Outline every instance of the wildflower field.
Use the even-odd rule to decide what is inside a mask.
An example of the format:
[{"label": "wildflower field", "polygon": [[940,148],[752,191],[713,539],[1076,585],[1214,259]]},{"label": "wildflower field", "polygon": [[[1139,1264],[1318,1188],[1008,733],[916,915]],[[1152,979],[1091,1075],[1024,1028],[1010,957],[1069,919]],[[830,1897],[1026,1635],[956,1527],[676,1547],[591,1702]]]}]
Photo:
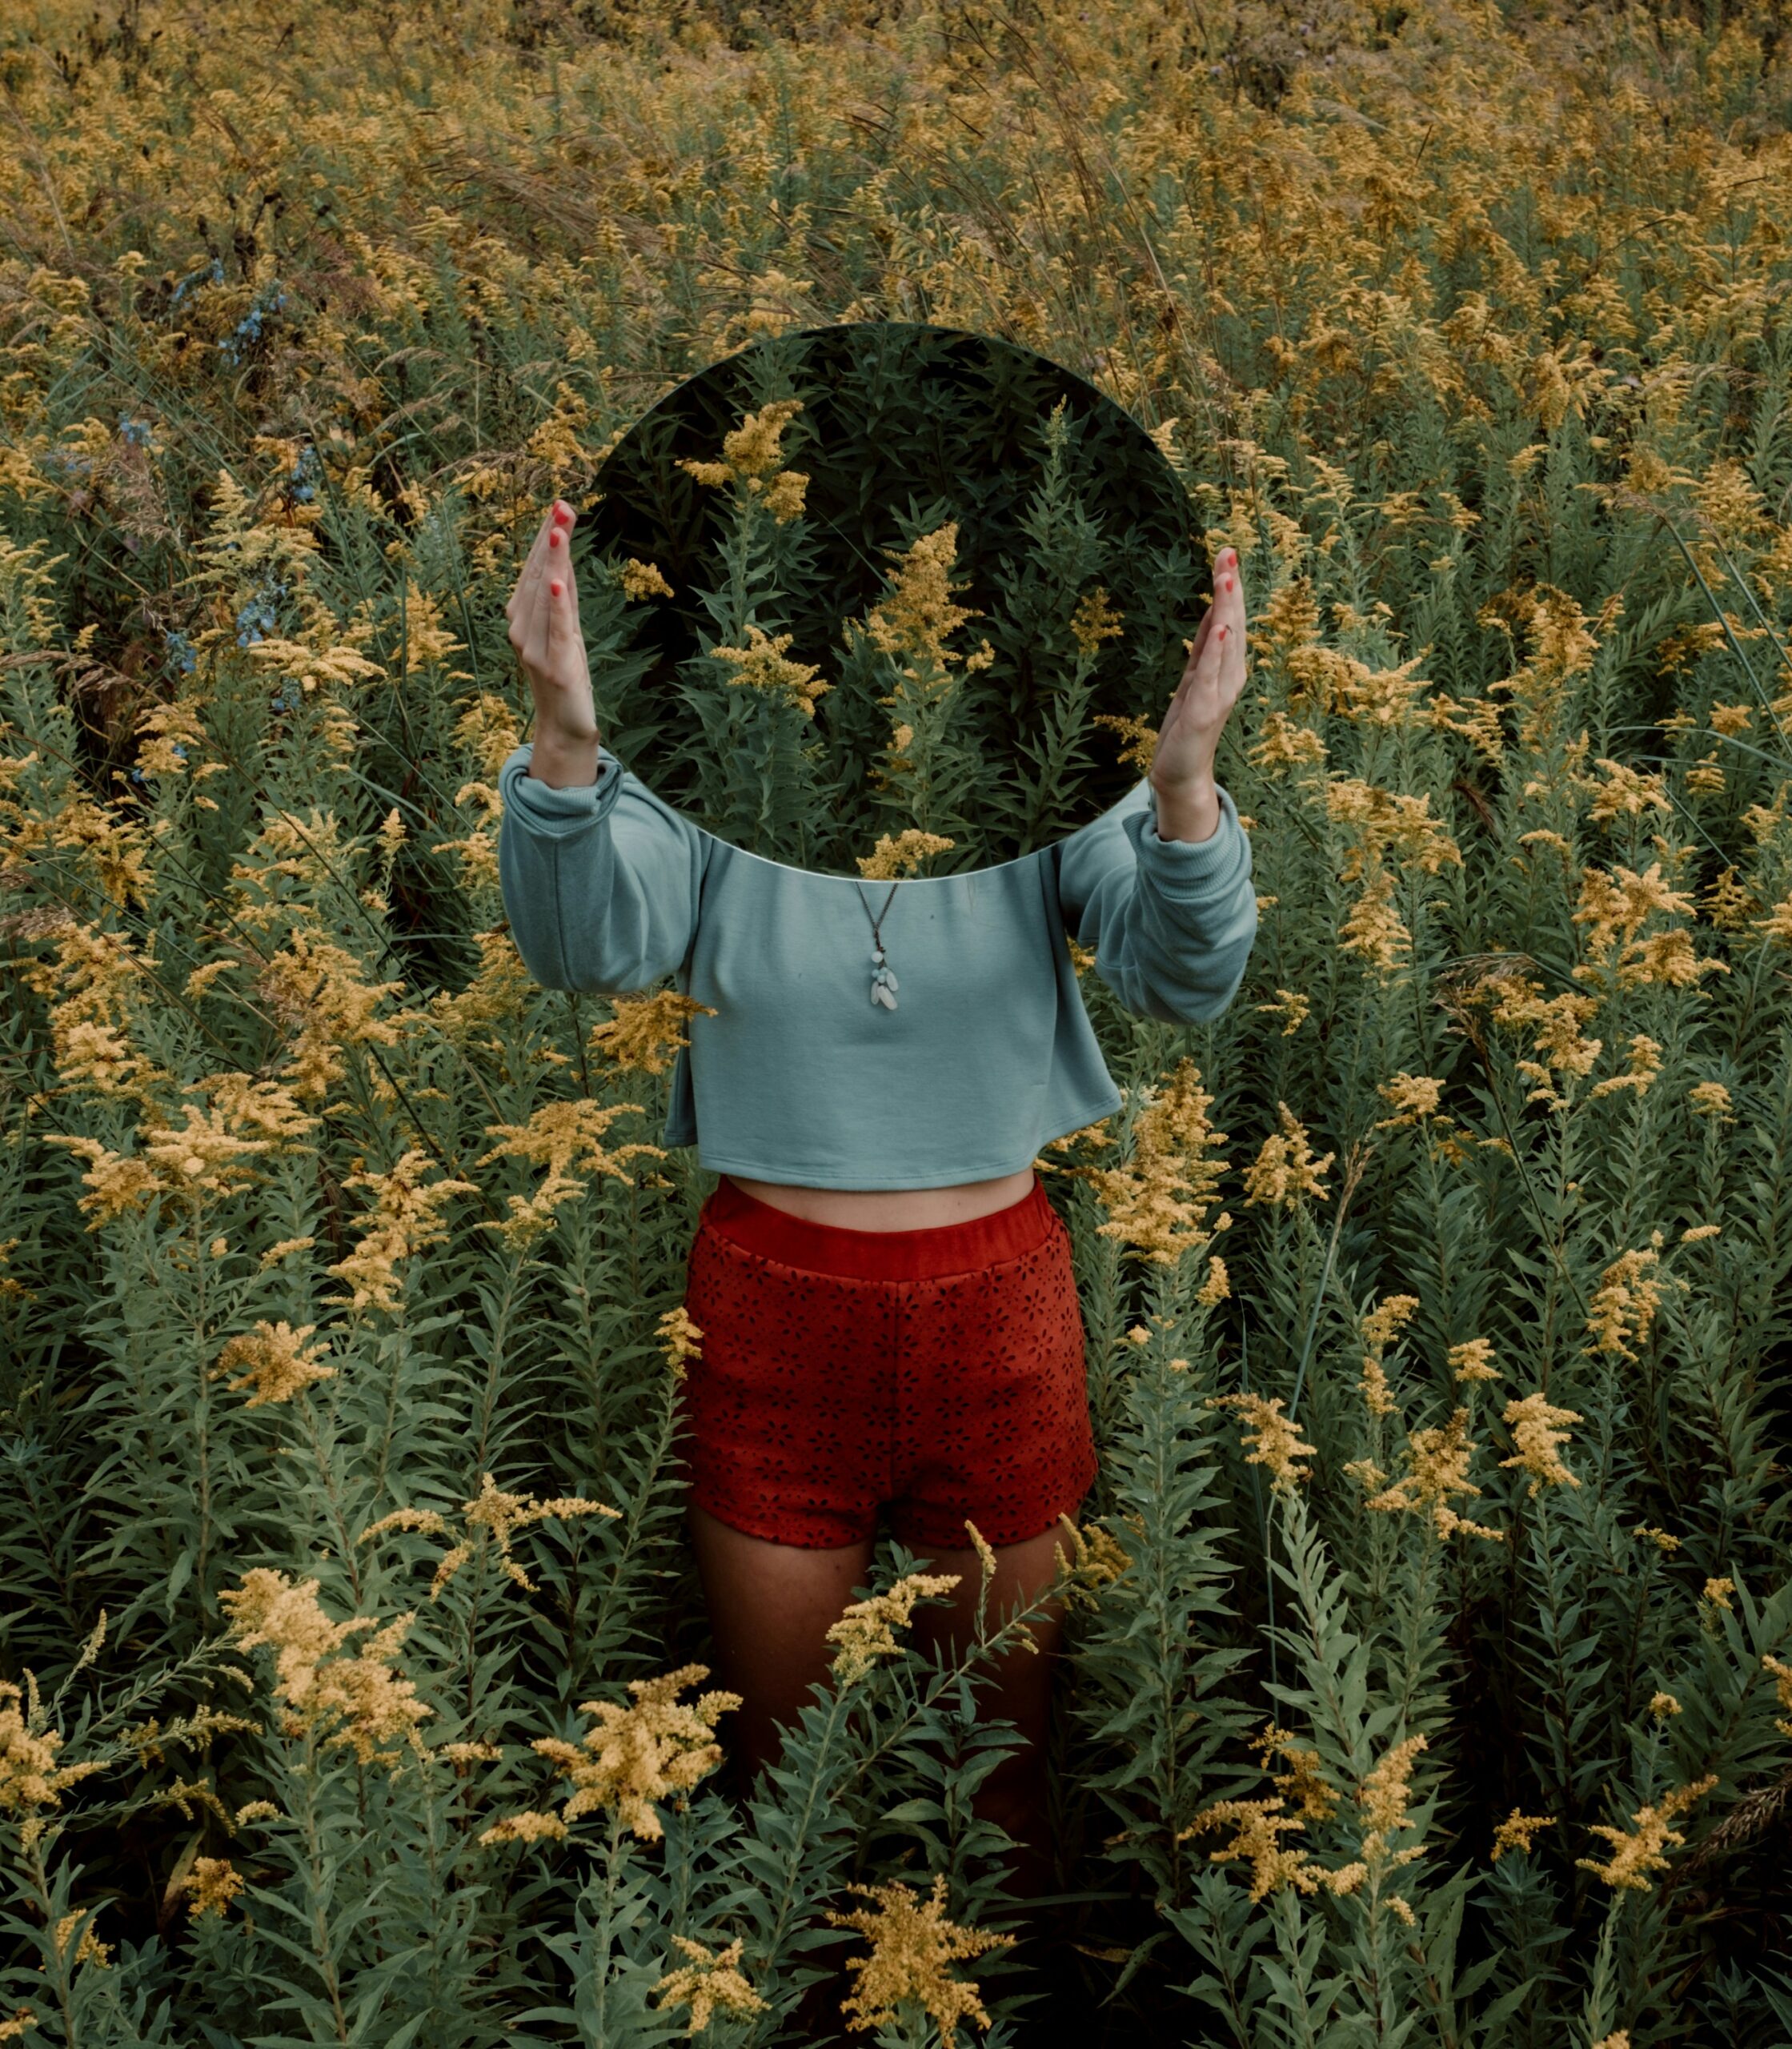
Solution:
[{"label": "wildflower field", "polygon": [[[1547,12],[1417,0],[868,6],[22,0],[0,22],[0,2041],[384,2049],[820,2039],[816,1995],[853,2039],[1248,2044],[1250,2049],[1641,2049],[1792,2043],[1792,104],[1778,16],[1710,8]],[[685,1015],[676,991],[608,1000],[540,990],[523,972],[496,885],[496,770],[527,730],[503,609],[551,495],[599,506],[617,437],[690,372],[746,344],[869,319],[1000,336],[1088,377],[1156,440],[1189,497],[1192,531],[1239,551],[1251,604],[1253,672],[1221,772],[1251,825],[1261,924],[1237,1000],[1209,1024],[1128,1015],[1081,958],[1081,988],[1127,1107],[1040,1163],[1072,1228],[1102,1470],[1078,1533],[1055,1738],[1053,2004],[971,1792],[1003,1743],[979,1709],[980,1650],[959,1669],[907,1648],[916,1562],[886,1544],[782,1766],[738,1804],[718,1770],[730,1742],[684,1532],[678,1377],[701,1337],[680,1307],[696,1161],[658,1144]],[[1117,567],[1047,535],[1036,630],[1078,659],[1128,648]],[[776,419],[713,453],[708,490],[784,535],[802,527]],[[746,635],[718,699],[825,725],[832,678]],[[922,707],[888,736],[887,770],[952,690],[976,687],[980,625],[936,610]],[[856,857],[913,872],[952,837],[920,801]],[[657,564],[592,575],[590,621],[654,600]],[[1149,721],[1093,727],[1092,773],[1149,761]],[[952,550],[922,535],[858,649]]]}]

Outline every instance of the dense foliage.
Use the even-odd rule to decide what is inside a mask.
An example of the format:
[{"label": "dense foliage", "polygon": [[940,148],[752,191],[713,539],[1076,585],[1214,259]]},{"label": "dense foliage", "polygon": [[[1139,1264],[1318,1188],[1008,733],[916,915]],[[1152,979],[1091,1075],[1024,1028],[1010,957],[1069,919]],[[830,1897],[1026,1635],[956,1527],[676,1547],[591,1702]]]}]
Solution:
[{"label": "dense foliage", "polygon": [[[1004,335],[1089,379],[1152,434],[1209,551],[1235,545],[1253,606],[1253,676],[1222,770],[1253,827],[1262,931],[1228,1014],[1187,1030],[1126,1016],[1084,962],[1082,988],[1128,1104],[1044,1156],[1084,1287],[1102,1475],[1083,1513],[1056,1749],[1059,1960],[1088,2002],[1089,2039],[1481,2049],[1792,2039],[1783,1975],[1792,1790],[1785,1288],[1792,1258],[1792,618],[1787,106],[1771,24],[1317,7],[16,9],[0,30],[0,2039],[98,2046],[804,2039],[805,1989],[853,1959],[848,2017],[889,2043],[1024,2039],[1036,2023],[998,1839],[970,1815],[1001,1733],[964,1674],[903,1650],[918,1562],[886,1544],[831,1684],[749,1806],[713,1768],[729,1740],[680,1522],[684,1256],[707,1181],[657,1145],[680,1005],[535,988],[511,947],[495,885],[495,770],[525,728],[502,609],[547,497],[591,502],[615,437],[691,371],[760,338],[884,317]],[[950,580],[942,528],[918,526],[854,658],[928,668],[903,579]],[[892,873],[944,852],[954,821],[886,759],[882,845],[852,850]],[[1114,648],[1068,517],[1040,538],[1052,630]],[[795,704],[808,652],[754,648],[692,709]],[[646,559],[592,582],[594,651],[654,586]],[[738,507],[773,422],[703,490]],[[936,639],[963,683],[980,623]]]}]

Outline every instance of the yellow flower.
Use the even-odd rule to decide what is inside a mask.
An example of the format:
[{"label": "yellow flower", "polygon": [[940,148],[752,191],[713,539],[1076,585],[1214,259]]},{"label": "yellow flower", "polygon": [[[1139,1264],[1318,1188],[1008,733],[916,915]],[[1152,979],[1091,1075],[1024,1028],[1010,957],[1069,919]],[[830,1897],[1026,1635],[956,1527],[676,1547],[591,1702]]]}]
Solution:
[{"label": "yellow flower", "polygon": [[1261,1004],[1253,1006],[1257,1013],[1285,1019],[1281,1036],[1285,1038],[1294,1035],[1311,1014],[1311,998],[1304,994],[1278,988],[1276,1002]]},{"label": "yellow flower", "polygon": [[960,1575],[915,1574],[897,1579],[886,1592],[849,1605],[826,1632],[826,1640],[840,1646],[832,1662],[836,1681],[844,1688],[864,1678],[880,1658],[898,1654],[902,1648],[893,1632],[909,1625],[916,1601],[946,1595],[960,1583]]},{"label": "yellow flower", "polygon": [[224,1919],[231,1903],[243,1891],[245,1882],[227,1859],[196,1858],[180,1888],[186,1895],[189,1918],[196,1921],[210,1914]]},{"label": "yellow flower", "polygon": [[491,1473],[482,1473],[479,1495],[463,1505],[462,1514],[468,1527],[487,1530],[497,1550],[502,1569],[516,1586],[526,1591],[534,1591],[533,1584],[511,1552],[511,1540],[515,1530],[547,1518],[564,1519],[595,1515],[618,1519],[621,1512],[600,1502],[580,1498],[555,1498],[539,1502],[531,1496],[511,1494],[496,1489]]},{"label": "yellow flower", "polygon": [[300,1101],[321,1101],[345,1073],[343,1053],[356,1045],[391,1046],[399,1040],[396,1024],[375,1014],[383,999],[403,989],[401,980],[371,984],[363,980],[361,963],[341,947],[296,930],[283,951],[271,958],[257,981],[258,993],[276,1019],[294,1034],[285,1075]]},{"label": "yellow flower", "polygon": [[36,1810],[60,1806],[62,1792],[105,1767],[98,1762],[59,1767],[54,1760],[65,1740],[58,1730],[39,1726],[34,1690],[30,1714],[21,1711],[25,1696],[19,1686],[0,1680],[0,1813],[30,1818]]},{"label": "yellow flower", "polygon": [[583,1703],[579,1712],[595,1718],[595,1725],[576,1746],[557,1738],[538,1738],[531,1747],[557,1765],[575,1789],[561,1808],[561,1818],[569,1824],[588,1812],[611,1809],[640,1840],[659,1840],[664,1830],[652,1802],[686,1793],[721,1762],[722,1751],[713,1734],[717,1717],[742,1705],[739,1694],[714,1690],[686,1704],[676,1700],[680,1691],[708,1676],[708,1666],[692,1663],[658,1677],[628,1682],[634,1703],[626,1707],[607,1701]]},{"label": "yellow flower", "polygon": [[1285,1849],[1278,1838],[1303,1829],[1302,1817],[1285,1811],[1285,1801],[1278,1796],[1259,1800],[1232,1799],[1217,1802],[1177,1834],[1179,1842],[1225,1826],[1233,1830],[1230,1840],[1209,1855],[1213,1863],[1248,1861],[1252,1869],[1248,1896],[1257,1903],[1290,1884],[1301,1894],[1310,1895],[1328,1883],[1329,1874],[1298,1849]]},{"label": "yellow flower", "polygon": [[1097,1590],[1116,1582],[1133,1562],[1112,1534],[1097,1524],[1087,1529],[1079,1527],[1067,1513],[1058,1518],[1071,1540],[1068,1554],[1060,1549],[1058,1587],[1072,1605],[1094,1609],[1098,1606]]},{"label": "yellow flower", "polygon": [[599,1173],[629,1183],[623,1162],[640,1155],[663,1159],[664,1149],[639,1141],[607,1152],[601,1142],[610,1125],[623,1115],[640,1113],[641,1105],[629,1103],[601,1106],[587,1097],[551,1102],[534,1113],[525,1126],[496,1125],[487,1127],[487,1135],[501,1141],[479,1159],[481,1165],[503,1157],[519,1158],[547,1169],[542,1183],[531,1198],[512,1195],[506,1199],[511,1215],[505,1223],[489,1226],[514,1242],[527,1242],[556,1227],[556,1211],[561,1204],[586,1192],[587,1185],[576,1173]]},{"label": "yellow flower", "polygon": [[364,1216],[365,1229],[356,1248],[343,1261],[328,1267],[326,1271],[351,1283],[349,1305],[357,1311],[371,1308],[396,1313],[403,1303],[403,1284],[398,1272],[399,1262],[446,1239],[448,1229],[439,1213],[457,1195],[478,1193],[473,1184],[447,1177],[431,1183],[423,1178],[435,1165],[429,1154],[414,1148],[405,1153],[388,1174],[364,1172],[349,1176],[342,1185],[347,1189],[367,1188],[375,1192],[375,1204]]},{"label": "yellow flower", "polygon": [[1770,1655],[1763,1655],[1763,1667],[1774,1678],[1779,1707],[1785,1712],[1777,1719],[1777,1726],[1782,1733],[1792,1737],[1792,1666]]},{"label": "yellow flower", "polygon": [[918,538],[906,551],[888,551],[892,566],[884,597],[866,617],[867,636],[878,649],[916,668],[944,671],[962,660],[946,644],[962,625],[981,614],[955,603],[954,595],[962,587],[949,581],[956,559],[959,528],[953,521]]},{"label": "yellow flower", "polygon": [[[534,1591],[533,1583],[511,1553],[511,1539],[516,1530],[548,1518],[568,1518],[595,1515],[616,1519],[621,1512],[599,1502],[582,1498],[554,1498],[545,1501],[499,1490],[490,1472],[483,1472],[479,1494],[461,1506],[460,1516],[469,1531],[485,1533],[495,1548],[501,1570],[521,1590]],[[365,1546],[395,1529],[446,1538],[449,1532],[443,1515],[432,1510],[403,1507],[376,1521],[361,1533],[358,1542]],[[472,1543],[463,1542],[452,1545],[440,1560],[430,1590],[433,1602],[474,1554]]]},{"label": "yellow flower", "polygon": [[1381,1512],[1405,1510],[1429,1515],[1439,1538],[1446,1541],[1459,1531],[1490,1541],[1502,1541],[1504,1534],[1459,1516],[1449,1505],[1453,1497],[1476,1498],[1483,1491],[1469,1479],[1469,1461],[1475,1447],[1468,1435],[1469,1411],[1458,1407],[1445,1426],[1413,1432],[1405,1447],[1409,1472],[1366,1502],[1369,1509]]},{"label": "yellow flower", "polygon": [[688,1959],[687,1963],[663,1975],[651,1990],[663,2007],[689,2005],[692,2016],[686,2033],[692,2036],[704,2032],[716,2012],[744,2016],[768,2010],[768,2003],[753,1990],[740,1969],[744,1939],[738,1937],[722,1950],[712,1952],[700,1943],[683,1935],[673,1935],[673,1946]]},{"label": "yellow flower", "polygon": [[1274,779],[1295,766],[1321,764],[1327,757],[1327,748],[1317,731],[1298,724],[1279,711],[1272,711],[1265,717],[1255,740],[1246,750],[1251,763]]},{"label": "yellow flower", "polygon": [[[87,1964],[102,1970],[110,1966],[111,1947],[98,1939],[94,1924],[98,1914],[90,1918],[86,1910],[77,1910],[60,1917],[52,1933],[58,1958],[66,1959],[71,1942],[75,1944],[72,1963],[75,1966]],[[81,1929],[78,1942],[75,1942],[75,1930]]]},{"label": "yellow flower", "polygon": [[569,1832],[566,1822],[557,1814],[534,1810],[525,1810],[504,1816],[480,1833],[476,1841],[482,1846],[511,1842],[530,1843],[565,1839]]},{"label": "yellow flower", "polygon": [[1555,1826],[1553,1818],[1526,1815],[1515,1807],[1496,1830],[1490,1859],[1496,1863],[1505,1853],[1513,1849],[1528,1855],[1532,1849],[1532,1838],[1539,1830]]},{"label": "yellow flower", "polygon": [[[287,1712],[288,1733],[322,1735],[326,1743],[350,1747],[361,1762],[397,1761],[396,1743],[402,1742],[422,1754],[416,1727],[432,1710],[417,1696],[415,1684],[391,1667],[415,1617],[407,1614],[381,1629],[373,1617],[353,1617],[340,1624],[331,1621],[320,1604],[317,1579],[294,1583],[279,1571],[255,1567],[243,1575],[239,1586],[221,1594],[234,1640],[244,1650],[267,1646],[275,1652],[275,1692]],[[347,1650],[350,1638],[372,1631],[358,1652]]]},{"label": "yellow flower", "polygon": [[1072,638],[1079,652],[1085,656],[1097,654],[1101,642],[1124,636],[1124,618],[1112,607],[1107,590],[1097,586],[1079,599],[1069,625]]},{"label": "yellow flower", "polygon": [[621,566],[617,573],[619,583],[629,599],[639,602],[654,596],[671,597],[674,591],[656,565],[630,557]]},{"label": "yellow flower", "polygon": [[1591,1859],[1576,1859],[1577,1867],[1591,1871],[1615,1890],[1652,1891],[1650,1874],[1668,1868],[1667,1848],[1682,1845],[1685,1836],[1671,1825],[1718,1783],[1716,1774],[1709,1774],[1670,1792],[1658,1804],[1646,1804],[1636,1810],[1627,1830],[1606,1825],[1593,1825],[1590,1832],[1605,1838],[1613,1847],[1612,1855],[1603,1863]]},{"label": "yellow flower", "polygon": [[756,623],[746,626],[746,647],[719,644],[709,651],[712,658],[733,669],[728,683],[752,688],[778,698],[812,720],[816,700],[833,685],[820,679],[819,667],[790,660],[786,653],[795,636],[789,632],[768,636]]},{"label": "yellow flower", "polygon": [[1595,822],[1608,823],[1619,816],[1638,816],[1647,810],[1670,811],[1672,804],[1666,786],[1659,775],[1644,773],[1612,760],[1600,758],[1596,765],[1605,772],[1603,781],[1598,778],[1582,779],[1596,793],[1590,815]]},{"label": "yellow flower", "polygon": [[295,1330],[283,1319],[276,1323],[259,1321],[254,1332],[231,1338],[220,1353],[217,1369],[221,1373],[243,1369],[241,1377],[228,1383],[231,1393],[252,1389],[247,1408],[289,1402],[306,1386],[335,1376],[337,1369],[320,1363],[328,1353],[327,1345],[307,1345],[316,1326],[307,1324]]},{"label": "yellow flower", "polygon": [[1272,1758],[1279,1759],[1285,1769],[1270,1775],[1284,1801],[1293,1801],[1300,1822],[1329,1821],[1337,1809],[1340,1797],[1324,1776],[1320,1754],[1315,1750],[1301,1746],[1289,1733],[1270,1723],[1259,1736],[1250,1739],[1249,1747],[1259,1753],[1267,1770]]},{"label": "yellow flower", "polygon": [[1241,1393],[1208,1398],[1209,1407],[1229,1407],[1238,1410],[1243,1418],[1242,1438],[1247,1450],[1245,1462],[1265,1466],[1271,1474],[1273,1492],[1290,1494],[1297,1483],[1309,1477],[1310,1468],[1296,1462],[1317,1451],[1317,1447],[1302,1441],[1293,1420],[1282,1414],[1283,1400]]},{"label": "yellow flower", "polygon": [[832,1925],[856,1929],[870,1943],[869,1956],[848,1959],[847,1968],[856,1975],[856,1991],[841,2004],[856,2030],[896,2023],[900,2004],[911,2002],[921,2007],[939,2029],[943,2049],[954,2049],[956,2023],[967,2019],[985,2028],[990,2021],[974,1987],[950,1976],[949,1965],[1012,1943],[1015,1938],[956,1926],[945,1918],[947,1875],[936,1874],[930,1897],[924,1902],[900,1881],[877,1887],[850,1886],[846,1890],[873,1903],[869,1907],[826,1915]]},{"label": "yellow flower", "polygon": [[697,1014],[716,1016],[715,1009],[676,990],[667,989],[646,996],[611,997],[611,1019],[595,1027],[588,1037],[591,1049],[607,1056],[619,1069],[659,1075],[668,1070],[676,1053],[688,1045],[683,1026]]},{"label": "yellow flower", "polygon": [[1490,1341],[1482,1338],[1467,1341],[1449,1348],[1446,1360],[1454,1378],[1460,1382],[1474,1382],[1499,1379],[1501,1376],[1491,1363],[1493,1348]]},{"label": "yellow flower", "polygon": [[1121,764],[1136,768],[1142,776],[1149,773],[1154,758],[1159,730],[1141,720],[1127,716],[1096,712],[1090,721],[1093,725],[1109,728],[1120,735],[1123,742],[1118,757]]},{"label": "yellow flower", "polygon": [[1595,1341],[1589,1350],[1636,1361],[1660,1307],[1662,1283],[1651,1272],[1658,1264],[1663,1234],[1656,1232],[1649,1247],[1624,1253],[1606,1269],[1594,1297],[1586,1327]]},{"label": "yellow flower", "polygon": [[1134,1121],[1131,1158],[1122,1166],[1109,1169],[1088,1167],[1076,1170],[1088,1182],[1107,1213],[1096,1233],[1128,1245],[1154,1265],[1174,1266],[1186,1251],[1203,1249],[1230,1219],[1209,1220],[1228,1162],[1206,1156],[1226,1141],[1226,1134],[1215,1130],[1206,1119],[1213,1099],[1202,1089],[1200,1072],[1191,1059],[1182,1059],[1165,1085],[1146,1092],[1146,1105]]},{"label": "yellow flower", "polygon": [[1209,1257],[1207,1278],[1194,1298],[1197,1307],[1210,1309],[1229,1297],[1232,1292],[1229,1273],[1224,1262],[1216,1256]]},{"label": "yellow flower", "polygon": [[1532,1477],[1528,1494],[1533,1498],[1545,1484],[1579,1486],[1581,1482],[1561,1460],[1559,1448],[1570,1442],[1570,1434],[1561,1425],[1585,1421],[1581,1413],[1552,1405],[1541,1391],[1507,1403],[1502,1418],[1511,1429],[1517,1450],[1514,1456],[1500,1462],[1502,1469],[1517,1468]]},{"label": "yellow flower", "polygon": [[863,878],[876,880],[896,879],[904,871],[912,875],[931,856],[949,850],[956,844],[952,839],[910,827],[896,836],[880,836],[872,854],[860,858],[857,864]]},{"label": "yellow flower", "polygon": [[1665,1690],[1658,1690],[1650,1697],[1650,1712],[1657,1720],[1679,1715],[1682,1711],[1681,1704],[1672,1694]]},{"label": "yellow flower", "polygon": [[689,1361],[701,1356],[700,1345],[704,1333],[690,1317],[682,1304],[662,1315],[656,1327],[673,1377],[683,1379]]},{"label": "yellow flower", "polygon": [[1410,932],[1393,906],[1394,879],[1385,871],[1377,871],[1339,929],[1339,951],[1359,956],[1379,976],[1393,975],[1411,949]]},{"label": "yellow flower", "polygon": [[480,774],[489,782],[495,782],[507,758],[522,741],[522,729],[509,703],[493,692],[479,692],[455,724],[453,732],[456,743],[476,761]]},{"label": "yellow flower", "polygon": [[1735,1592],[1735,1583],[1733,1578],[1726,1577],[1707,1577],[1702,1591],[1701,1600],[1713,1608],[1733,1612],[1730,1595]]},{"label": "yellow flower", "polygon": [[1315,1156],[1309,1143],[1309,1134],[1285,1102],[1277,1105],[1280,1131],[1267,1138],[1245,1176],[1247,1207],[1261,1204],[1274,1208],[1293,1209],[1301,1198],[1309,1197],[1321,1201],[1329,1199],[1321,1177],[1332,1164],[1336,1155]]},{"label": "yellow flower", "polygon": [[1702,1117],[1715,1117],[1730,1121],[1733,1114],[1732,1097],[1725,1085],[1713,1081],[1696,1084],[1689,1093],[1689,1100],[1695,1114]]},{"label": "yellow flower", "polygon": [[1395,1112],[1395,1115],[1376,1124],[1375,1129],[1393,1129],[1418,1123],[1437,1114],[1444,1085],[1441,1081],[1428,1077],[1414,1077],[1403,1071],[1378,1087],[1377,1092]]},{"label": "yellow flower", "polygon": [[1660,1071],[1662,1047],[1653,1039],[1641,1034],[1632,1037],[1626,1073],[1597,1082],[1590,1093],[1596,1099],[1626,1089],[1632,1089],[1641,1097]]}]

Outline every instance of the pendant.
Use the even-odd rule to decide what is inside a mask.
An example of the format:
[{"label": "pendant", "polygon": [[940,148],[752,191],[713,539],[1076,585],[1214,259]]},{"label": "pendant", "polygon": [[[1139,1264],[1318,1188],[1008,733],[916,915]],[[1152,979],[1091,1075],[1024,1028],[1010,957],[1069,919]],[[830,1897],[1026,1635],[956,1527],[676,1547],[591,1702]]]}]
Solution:
[{"label": "pendant", "polygon": [[870,992],[872,1001],[892,1012],[898,1007],[895,995],[899,987],[896,977],[886,964],[884,956],[880,948],[873,956],[874,971],[872,977]]}]

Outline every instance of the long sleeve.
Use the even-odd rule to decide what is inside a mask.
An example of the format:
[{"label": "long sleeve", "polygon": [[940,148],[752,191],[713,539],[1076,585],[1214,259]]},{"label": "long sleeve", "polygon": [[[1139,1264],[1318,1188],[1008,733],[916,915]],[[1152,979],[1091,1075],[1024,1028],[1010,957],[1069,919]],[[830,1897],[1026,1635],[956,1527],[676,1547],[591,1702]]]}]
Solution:
[{"label": "long sleeve", "polygon": [[617,995],[643,988],[677,971],[689,952],[700,898],[704,854],[703,836],[627,771],[618,757],[602,748],[597,781],[588,786],[554,788],[528,775],[532,749],[524,744],[507,758],[499,778],[503,810],[499,842],[503,900],[518,949],[532,975],[545,986]]},{"label": "long sleeve", "polygon": [[1095,949],[1096,971],[1129,1012],[1166,1021],[1191,1023],[1208,1020],[1225,1009],[1238,988],[1255,936],[1257,919],[1249,843],[1229,794],[1220,790],[1221,822],[1209,840],[1197,843],[1161,840],[1149,784],[1141,784],[1129,797],[1059,845],[1059,896],[1067,925],[1081,944]]}]

